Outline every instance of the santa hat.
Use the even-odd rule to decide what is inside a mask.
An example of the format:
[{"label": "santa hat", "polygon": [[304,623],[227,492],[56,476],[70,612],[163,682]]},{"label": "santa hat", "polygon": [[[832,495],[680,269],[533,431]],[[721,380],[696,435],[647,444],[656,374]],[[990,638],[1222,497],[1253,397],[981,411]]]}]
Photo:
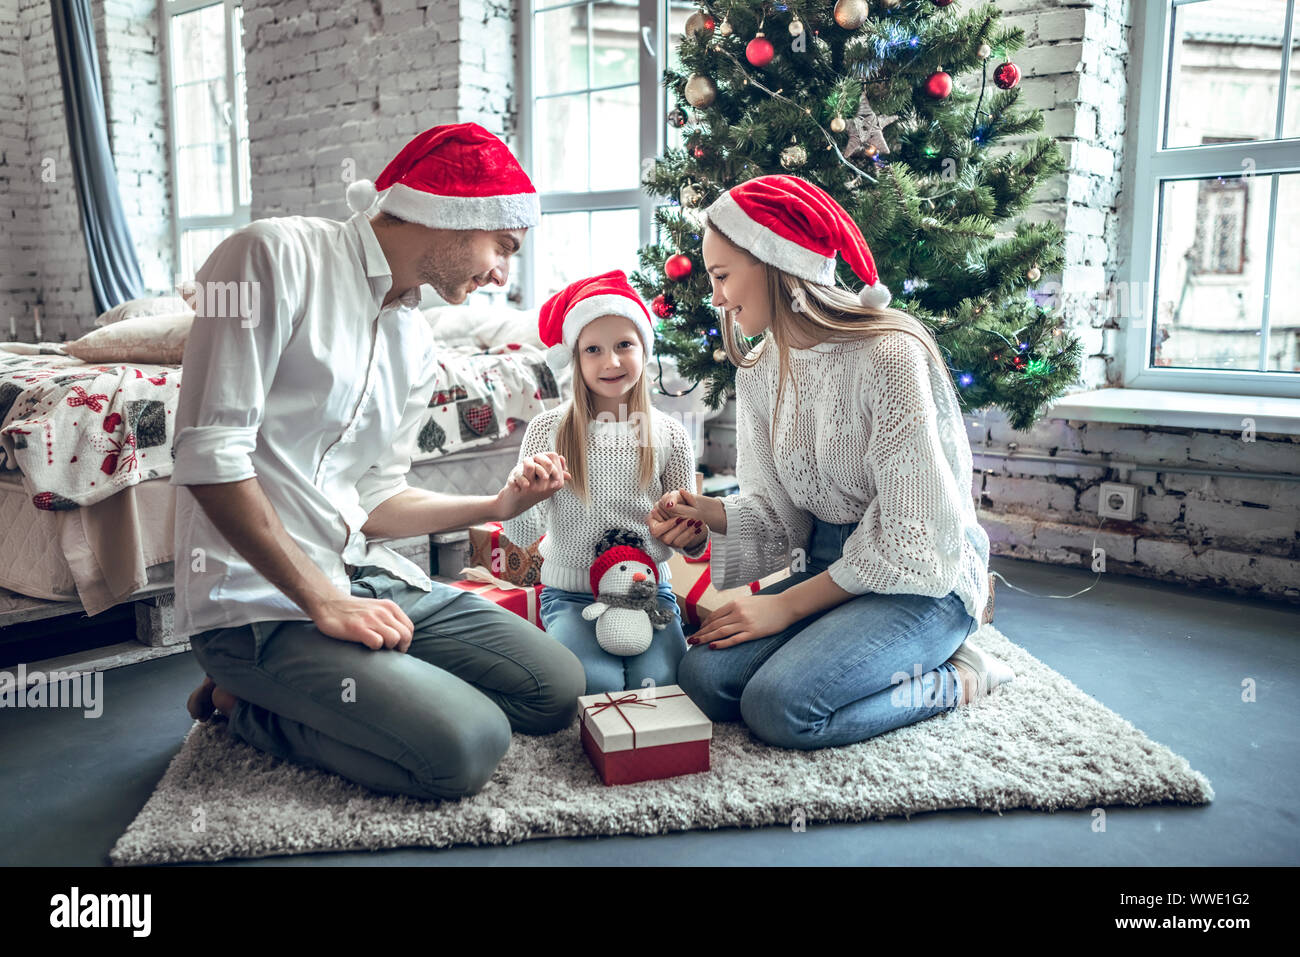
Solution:
[{"label": "santa hat", "polygon": [[616,545],[601,553],[592,564],[590,572],[590,581],[593,597],[598,597],[599,582],[605,573],[612,567],[622,562],[632,562],[641,563],[649,566],[657,584],[659,580],[656,562],[643,549],[630,545]]},{"label": "santa hat", "polygon": [[837,252],[865,284],[858,295],[864,305],[882,308],[892,300],[892,293],[879,281],[873,257],[858,226],[828,193],[804,179],[786,175],[765,175],[730,188],[705,210],[708,221],[729,239],[759,260],[820,285],[834,285]]},{"label": "santa hat", "polygon": [[547,347],[546,362],[551,369],[557,372],[571,364],[573,351],[582,329],[591,321],[607,315],[624,316],[632,321],[643,343],[646,361],[652,357],[654,337],[649,313],[622,270],[614,270],[600,275],[576,281],[547,300],[541,308],[539,318],[539,337]]},{"label": "santa hat", "polygon": [[376,181],[358,180],[349,185],[346,192],[348,206],[356,212],[368,212],[378,197],[380,209],[401,219],[434,228],[496,230],[534,227],[540,222],[540,203],[534,186],[503,141],[476,123],[436,126],[413,138],[385,168]]}]

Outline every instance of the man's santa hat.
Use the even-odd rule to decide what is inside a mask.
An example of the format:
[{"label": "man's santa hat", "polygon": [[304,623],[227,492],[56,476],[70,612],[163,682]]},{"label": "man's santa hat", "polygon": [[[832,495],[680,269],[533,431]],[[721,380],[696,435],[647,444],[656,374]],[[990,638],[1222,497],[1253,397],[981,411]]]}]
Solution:
[{"label": "man's santa hat", "polygon": [[434,228],[497,230],[535,227],[540,222],[540,205],[534,185],[504,142],[475,122],[437,126],[413,138],[373,182],[361,179],[348,185],[346,196],[349,207],[356,212],[368,212],[378,199],[380,209],[401,219]]},{"label": "man's santa hat", "polygon": [[837,252],[865,284],[858,294],[862,304],[883,309],[892,299],[892,292],[879,280],[873,258],[859,227],[828,193],[806,180],[790,175],[765,175],[737,185],[723,194],[705,210],[708,222],[738,246],[764,262],[820,285],[834,285]]},{"label": "man's santa hat", "polygon": [[541,308],[539,316],[539,337],[547,347],[546,360],[549,367],[557,372],[569,365],[581,331],[589,322],[607,315],[624,316],[632,321],[642,341],[647,363],[653,354],[654,335],[649,312],[621,270],[614,270],[600,275],[575,281],[546,301]]}]

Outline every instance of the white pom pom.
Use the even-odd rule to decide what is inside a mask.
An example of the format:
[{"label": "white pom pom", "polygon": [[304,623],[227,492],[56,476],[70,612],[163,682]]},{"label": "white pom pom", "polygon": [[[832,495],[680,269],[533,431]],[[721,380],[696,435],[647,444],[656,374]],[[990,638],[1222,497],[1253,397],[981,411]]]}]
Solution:
[{"label": "white pom pom", "polygon": [[560,343],[549,347],[546,352],[546,364],[555,372],[560,372],[571,364],[572,358],[572,352],[571,348]]},{"label": "white pom pom", "polygon": [[363,179],[354,181],[348,185],[346,192],[346,200],[349,207],[355,212],[365,212],[370,209],[378,195],[378,191],[372,181]]},{"label": "white pom pom", "polygon": [[867,307],[886,308],[892,300],[892,294],[886,285],[878,280],[873,286],[864,286],[859,293],[860,302]]}]

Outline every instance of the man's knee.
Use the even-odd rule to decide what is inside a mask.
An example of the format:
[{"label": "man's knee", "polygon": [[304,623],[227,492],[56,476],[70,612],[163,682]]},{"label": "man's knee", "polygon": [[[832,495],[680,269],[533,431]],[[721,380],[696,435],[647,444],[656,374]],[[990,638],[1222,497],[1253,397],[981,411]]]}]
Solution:
[{"label": "man's knee", "polygon": [[455,721],[425,742],[429,747],[423,757],[425,769],[417,776],[430,798],[455,799],[475,794],[487,784],[509,748],[511,737],[510,722],[498,707],[490,706],[457,716]]},{"label": "man's knee", "polygon": [[542,670],[541,681],[532,705],[534,717],[527,732],[537,734],[547,734],[567,728],[577,715],[578,697],[586,693],[587,679],[581,660],[569,648],[539,632],[538,637],[544,642],[540,666]]}]

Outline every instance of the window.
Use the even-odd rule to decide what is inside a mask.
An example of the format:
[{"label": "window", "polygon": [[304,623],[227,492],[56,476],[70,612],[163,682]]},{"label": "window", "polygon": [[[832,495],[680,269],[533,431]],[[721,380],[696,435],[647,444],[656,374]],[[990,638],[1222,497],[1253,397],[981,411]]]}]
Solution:
[{"label": "window", "polygon": [[251,190],[245,71],[242,38],[242,8],[231,0],[165,0],[161,8],[168,81],[168,102],[171,124],[174,236],[181,279],[190,279],[220,241],[250,221]]},{"label": "window", "polygon": [[681,145],[681,131],[667,128],[668,94],[660,79],[695,4],[657,0],[615,0],[611,2],[561,2],[534,0],[521,17],[521,156],[540,194],[542,221],[520,259],[522,298],[525,306],[536,306],[573,279],[618,268],[630,273],[638,267],[637,249],[653,240],[653,200],[640,186],[643,169],[669,145]]},{"label": "window", "polygon": [[1293,225],[1300,213],[1300,33],[1296,0],[1159,0],[1147,6],[1141,75],[1131,77],[1131,96],[1138,96],[1132,270],[1124,349],[1126,387],[1300,397],[1300,232]]}]

